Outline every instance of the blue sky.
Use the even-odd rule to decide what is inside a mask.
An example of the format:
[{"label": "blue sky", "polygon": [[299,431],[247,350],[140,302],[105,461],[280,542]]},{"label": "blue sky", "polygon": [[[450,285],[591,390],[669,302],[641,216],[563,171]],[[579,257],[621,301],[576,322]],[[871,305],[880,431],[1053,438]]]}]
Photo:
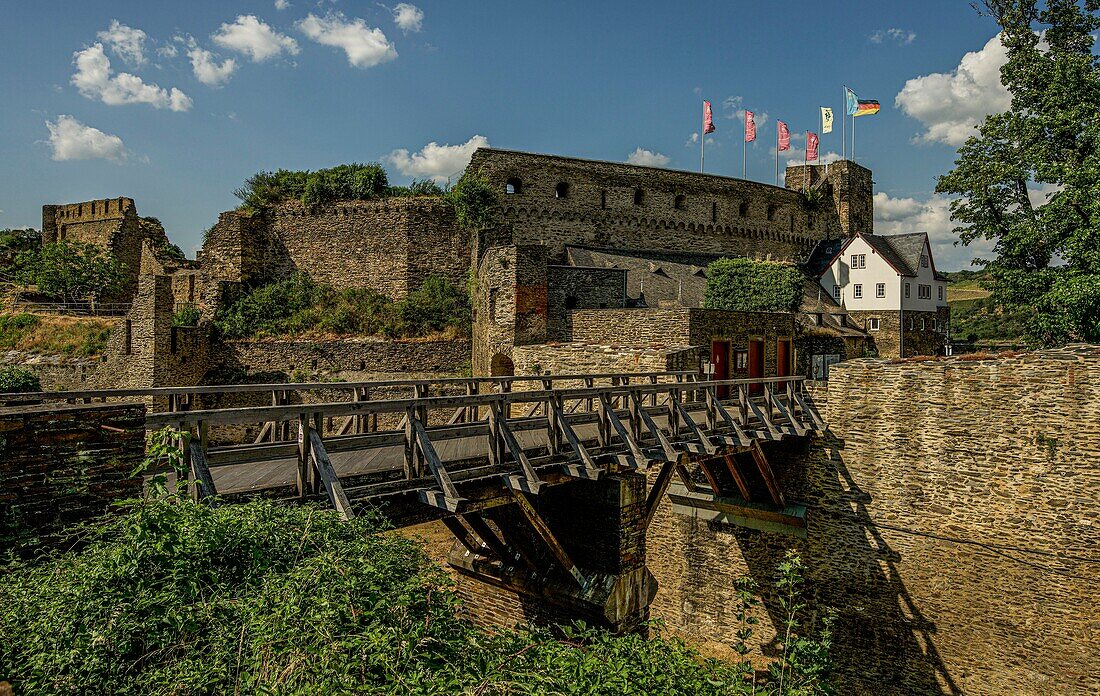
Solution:
[{"label": "blue sky", "polygon": [[[219,213],[238,204],[231,191],[257,169],[316,168],[351,161],[383,161],[395,183],[458,172],[480,136],[494,146],[618,161],[631,156],[675,168],[697,169],[701,98],[713,101],[718,129],[707,147],[707,172],[741,176],[741,124],[734,116],[741,107],[758,113],[759,141],[749,148],[749,179],[774,181],[774,119],[786,120],[796,134],[818,127],[818,106],[840,108],[843,83],[884,105],[881,114],[858,119],[857,159],[875,172],[878,232],[926,230],[934,236],[940,268],[963,268],[974,252],[951,247],[945,200],[932,194],[935,177],[950,168],[957,145],[981,114],[997,110],[1006,98],[995,77],[1001,54],[991,19],[979,17],[965,0],[912,2],[677,2],[471,2],[420,0],[398,6],[358,0],[193,0],[189,2],[13,2],[0,29],[0,163],[0,227],[39,226],[41,204],[125,195],[136,199],[141,214],[157,216],[190,256]],[[841,152],[839,128],[822,139],[821,153]]]}]

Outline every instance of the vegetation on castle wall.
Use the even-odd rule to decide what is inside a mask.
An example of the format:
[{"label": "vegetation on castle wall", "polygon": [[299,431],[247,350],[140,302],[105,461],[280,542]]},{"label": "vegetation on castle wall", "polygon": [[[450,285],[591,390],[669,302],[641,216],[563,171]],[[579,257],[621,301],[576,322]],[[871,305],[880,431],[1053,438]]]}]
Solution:
[{"label": "vegetation on castle wall", "polygon": [[32,370],[17,366],[0,367],[0,393],[20,393],[41,391],[41,385],[38,376]]},{"label": "vegetation on castle wall", "polygon": [[[724,663],[704,658],[675,638],[616,637],[581,625],[484,634],[456,616],[457,599],[445,575],[412,540],[384,532],[386,523],[370,513],[344,523],[330,510],[260,501],[212,509],[163,492],[161,499],[140,501],[132,512],[98,529],[86,549],[5,567],[0,601],[0,672],[21,694],[69,694],[97,685],[115,694],[397,693],[410,694],[828,694],[822,679],[829,639],[807,640],[794,625],[774,666],[750,683],[748,662]],[[799,569],[789,567],[778,580],[792,607],[798,602],[798,583],[781,584]]]},{"label": "vegetation on castle wall", "polygon": [[36,286],[39,293],[66,302],[77,302],[93,300],[110,295],[118,290],[122,283],[125,265],[100,246],[78,242],[62,241],[21,252],[15,260],[20,269],[20,282]]},{"label": "vegetation on castle wall", "polygon": [[367,200],[383,197],[388,190],[388,179],[385,169],[378,163],[363,164],[353,163],[315,171],[281,169],[274,172],[261,171],[248,178],[244,186],[233,192],[242,202],[242,209],[259,210],[291,200],[299,200],[308,208],[333,200]]},{"label": "vegetation on castle wall", "polygon": [[43,315],[35,315],[26,313],[0,315],[0,350],[14,350],[27,353],[89,357],[101,355],[106,347],[114,320],[101,318]]},{"label": "vegetation on castle wall", "polygon": [[468,335],[471,321],[469,300],[465,293],[439,277],[430,276],[421,287],[400,301],[395,301],[373,290],[356,288],[336,289],[330,286],[314,282],[304,274],[297,274],[289,278],[259,287],[242,296],[218,312],[214,322],[224,338],[232,339],[271,336],[297,336],[313,334],[356,336],[415,337],[437,334]]},{"label": "vegetation on castle wall", "polygon": [[492,225],[495,221],[495,215],[499,201],[495,191],[486,178],[480,176],[464,175],[447,195],[455,207],[456,217],[460,225],[466,230],[478,230]]},{"label": "vegetation on castle wall", "polygon": [[713,262],[708,266],[704,302],[704,308],[752,312],[787,312],[796,310],[803,296],[804,276],[794,265],[739,258],[728,259],[724,258]]}]

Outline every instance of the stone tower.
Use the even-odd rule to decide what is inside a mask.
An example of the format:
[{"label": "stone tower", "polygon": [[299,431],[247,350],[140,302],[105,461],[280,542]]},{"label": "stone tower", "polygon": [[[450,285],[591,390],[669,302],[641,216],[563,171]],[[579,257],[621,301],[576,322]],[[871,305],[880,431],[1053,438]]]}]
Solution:
[{"label": "stone tower", "polygon": [[847,159],[825,165],[791,166],[786,168],[785,183],[786,188],[800,191],[805,189],[822,191],[827,198],[831,198],[845,236],[850,236],[856,233],[873,234],[873,183],[871,170]]}]

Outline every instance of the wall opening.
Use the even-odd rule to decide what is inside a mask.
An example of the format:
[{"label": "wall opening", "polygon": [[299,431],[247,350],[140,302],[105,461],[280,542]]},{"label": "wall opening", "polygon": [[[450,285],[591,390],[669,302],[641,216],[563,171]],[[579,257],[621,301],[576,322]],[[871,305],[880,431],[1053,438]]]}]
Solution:
[{"label": "wall opening", "polygon": [[711,214],[711,223],[717,222],[717,203],[712,201]]},{"label": "wall opening", "polygon": [[514,364],[511,358],[503,354],[499,353],[492,356],[490,367],[490,372],[491,376],[514,376]]},{"label": "wall opening", "polygon": [[640,206],[644,204],[644,191],[640,188],[636,188],[634,192],[634,205]]},{"label": "wall opening", "polygon": [[516,178],[509,178],[506,183],[505,189],[505,193],[509,195],[516,194],[520,194],[522,191],[522,183],[520,179]]},{"label": "wall opening", "polygon": [[600,206],[602,210],[607,208],[607,190],[600,190]]},{"label": "wall opening", "polygon": [[565,182],[559,182],[555,188],[555,197],[561,199],[567,198],[569,194],[569,184]]},{"label": "wall opening", "polygon": [[767,218],[769,221],[773,221],[775,217],[777,210],[777,206],[773,204],[770,204],[767,209]]},{"label": "wall opening", "polygon": [[748,216],[748,203],[743,201],[739,204],[738,213],[739,211],[739,216],[743,218]]},{"label": "wall opening", "polygon": [[680,194],[675,196],[674,203],[674,208],[678,210],[683,210],[685,206],[686,202],[686,197],[682,194]]},{"label": "wall opening", "polygon": [[578,304],[578,300],[576,296],[569,295],[565,299],[565,308],[568,310],[576,309]]}]

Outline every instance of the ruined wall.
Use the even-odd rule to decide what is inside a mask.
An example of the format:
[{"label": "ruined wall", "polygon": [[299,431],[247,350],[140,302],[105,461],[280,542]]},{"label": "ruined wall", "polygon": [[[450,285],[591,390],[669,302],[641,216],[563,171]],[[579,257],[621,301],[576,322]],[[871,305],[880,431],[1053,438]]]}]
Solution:
[{"label": "ruined wall", "polygon": [[[767,450],[788,498],[807,504],[808,538],[800,539],[675,516],[663,502],[649,531],[647,559],[660,585],[651,614],[712,652],[726,653],[736,624],[733,579],[748,573],[765,587],[774,586],[775,568],[787,548],[798,549],[805,564],[811,611],[818,618],[827,606],[837,610],[833,656],[837,663],[839,694],[1094,694],[1100,686],[1100,639],[1094,598],[1100,575],[1096,498],[1100,492],[1100,346],[1075,346],[989,360],[945,359],[908,363],[866,359],[833,366],[824,415],[834,433],[802,450],[793,444]],[[756,642],[764,644],[774,638],[779,610],[773,593],[767,593]]]},{"label": "ruined wall", "polygon": [[0,408],[0,535],[37,545],[46,542],[66,526],[93,519],[111,511],[114,502],[141,496],[142,480],[130,476],[144,456],[144,407],[139,404],[104,404],[86,405],[49,404]]},{"label": "ruined wall", "polygon": [[[804,258],[817,240],[841,235],[841,224],[834,208],[827,206],[812,216],[802,204],[798,192],[757,182],[672,170],[495,149],[479,149],[474,155],[468,170],[484,176],[502,195],[504,221],[512,225],[515,244],[546,243],[552,261],[562,258],[565,244],[625,249],[684,250],[796,261]],[[513,182],[515,193],[508,193],[507,183]]]},{"label": "ruined wall", "polygon": [[357,373],[388,376],[394,380],[408,374],[461,375],[469,368],[470,344],[467,340],[390,340],[380,339],[302,340],[231,341],[220,345],[215,358],[216,364],[251,374],[264,373],[321,377],[338,375],[351,379]]},{"label": "ruined wall", "polygon": [[542,247],[490,246],[480,254],[477,276],[478,280],[471,299],[473,314],[473,374],[478,375],[498,374],[503,365],[510,364],[513,346],[536,343],[546,340],[548,317],[546,248]]},{"label": "ruined wall", "polygon": [[808,190],[820,192],[821,202],[812,214],[836,215],[845,237],[860,233],[873,233],[873,183],[871,170],[846,159],[826,165],[790,166],[785,169],[785,187],[797,191]]},{"label": "ruined wall", "polygon": [[570,340],[571,329],[568,320],[569,309],[621,308],[625,305],[627,270],[550,265],[547,271],[547,339],[552,340]]}]

